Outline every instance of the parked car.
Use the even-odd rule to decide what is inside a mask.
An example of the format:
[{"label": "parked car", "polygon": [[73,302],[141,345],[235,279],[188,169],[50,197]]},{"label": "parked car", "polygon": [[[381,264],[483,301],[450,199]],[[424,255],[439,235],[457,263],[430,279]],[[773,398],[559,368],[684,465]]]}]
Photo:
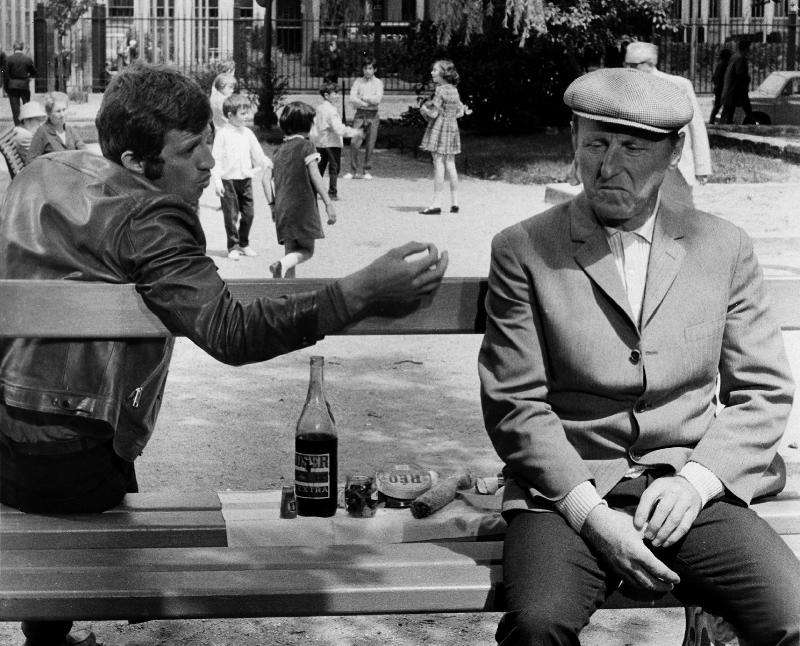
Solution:
[{"label": "parked car", "polygon": [[800,71],[776,71],[767,76],[757,89],[749,93],[752,110],[751,118],[745,121],[749,124],[774,125],[800,125]]}]

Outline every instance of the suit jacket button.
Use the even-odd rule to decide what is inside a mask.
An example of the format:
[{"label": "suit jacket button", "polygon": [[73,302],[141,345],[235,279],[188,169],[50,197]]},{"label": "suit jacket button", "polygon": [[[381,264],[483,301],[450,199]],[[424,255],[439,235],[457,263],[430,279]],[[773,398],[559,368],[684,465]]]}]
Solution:
[{"label": "suit jacket button", "polygon": [[639,363],[641,358],[641,352],[637,349],[633,349],[630,354],[629,359],[630,362],[635,365]]}]

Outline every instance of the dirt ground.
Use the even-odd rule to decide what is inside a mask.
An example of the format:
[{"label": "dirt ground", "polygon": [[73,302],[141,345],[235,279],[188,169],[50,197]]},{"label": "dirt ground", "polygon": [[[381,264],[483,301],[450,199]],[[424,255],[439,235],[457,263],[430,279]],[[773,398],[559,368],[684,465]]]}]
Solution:
[{"label": "dirt ground", "polygon": [[[183,339],[178,341],[156,434],[136,466],[143,491],[218,490],[250,490],[275,488],[282,474],[292,474],[293,427],[305,398],[310,354],[323,354],[326,359],[326,390],[337,419],[340,438],[340,474],[372,471],[386,462],[410,460],[441,472],[462,465],[483,476],[495,473],[501,466],[483,431],[479,407],[476,362],[479,337],[457,335],[445,337],[331,337],[309,349],[260,364],[235,369],[215,362]],[[338,276],[355,269],[391,247],[411,239],[434,242],[451,253],[450,276],[486,275],[491,235],[511,223],[544,209],[544,187],[511,185],[467,179],[461,185],[462,213],[458,216],[423,217],[415,212],[428,204],[432,189],[428,164],[383,150],[377,156],[374,181],[340,181],[339,221],[318,244],[317,255],[297,272],[301,276]],[[247,620],[156,621],[133,625],[122,622],[87,623],[107,646],[183,645],[188,646],[342,645],[491,645],[498,614],[434,615]],[[768,274],[800,273],[800,220],[797,216],[800,171],[792,184],[768,186],[705,186],[697,189],[697,206],[732,219],[756,238],[756,248]],[[583,643],[596,646],[679,644],[683,634],[683,611],[669,610],[598,612],[583,635]],[[221,212],[214,209],[215,197],[209,192],[202,201],[201,216],[208,239],[208,250],[225,277],[266,277],[268,264],[281,254],[261,195],[258,200],[253,245],[260,257],[233,262],[226,258]],[[15,625],[0,624],[0,644],[21,644]]]}]

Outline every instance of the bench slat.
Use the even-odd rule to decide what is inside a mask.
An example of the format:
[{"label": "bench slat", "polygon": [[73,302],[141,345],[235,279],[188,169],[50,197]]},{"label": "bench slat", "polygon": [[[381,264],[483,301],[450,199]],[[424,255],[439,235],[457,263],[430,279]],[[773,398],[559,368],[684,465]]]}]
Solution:
[{"label": "bench slat", "polygon": [[82,514],[69,516],[26,514],[4,514],[0,526],[0,542],[5,558],[6,551],[22,549],[130,547],[227,546],[227,535],[224,518],[221,511],[171,511],[164,512],[134,511],[127,513]]},{"label": "bench slat", "polygon": [[[133,511],[212,511],[222,509],[218,494],[212,491],[204,491],[202,492],[166,492],[126,494],[120,505],[104,512],[105,514],[126,513]],[[0,504],[0,519],[9,514],[23,514],[18,509]]]},{"label": "bench slat", "polygon": [[[162,337],[170,334],[157,317],[144,304],[133,286],[58,280],[0,280],[0,303],[15,303],[15,307],[0,307],[0,337],[85,338]],[[445,279],[434,300],[427,306],[397,319],[377,316],[364,319],[340,332],[344,334],[377,334],[472,333],[483,331],[483,293],[487,282],[483,279],[455,279]],[[255,280],[240,279],[227,282],[233,297],[249,302],[259,297],[276,297],[318,289],[331,280]],[[65,303],[59,309],[59,317],[52,317],[53,302]]]},{"label": "bench slat", "polygon": [[[48,566],[59,559],[58,554],[33,551],[10,553],[0,585],[0,620],[47,618],[117,619],[287,616],[440,612],[469,612],[501,609],[502,603],[495,589],[502,576],[502,542],[470,543],[456,542],[333,547],[320,549],[282,547],[257,549],[220,548],[155,550],[151,549],[76,550],[60,555],[61,562],[69,560],[72,565],[54,570]],[[639,607],[643,604],[616,594],[608,607]],[[644,606],[677,606],[675,598],[668,596]]]},{"label": "bench slat", "polygon": [[[0,307],[0,337],[84,338],[163,337],[169,333],[157,317],[144,305],[133,285],[118,285],[69,281],[0,280],[0,303],[15,303],[14,307]],[[368,317],[343,330],[338,334],[428,334],[483,333],[485,313],[483,306],[486,283],[484,278],[445,278],[434,300],[427,306],[400,318]],[[260,297],[275,297],[317,289],[330,281],[309,279],[287,280],[260,280],[239,279],[227,281],[233,297],[248,301]],[[778,278],[766,281],[780,326],[784,329],[800,329],[800,278]],[[66,303],[59,310],[59,317],[51,317],[54,302]]]},{"label": "bench slat", "polygon": [[[427,612],[471,612],[502,609],[502,542],[493,541],[482,543],[423,543],[362,546],[335,546],[321,549],[285,547],[255,548],[206,548],[71,550],[68,554],[37,550],[8,552],[0,582],[0,621],[24,619],[66,619],[78,616],[89,620],[226,617],[309,616]],[[617,591],[604,608],[671,607],[680,605],[671,594],[652,601],[632,600]],[[795,553],[800,555],[800,537],[794,535],[786,540]]]}]

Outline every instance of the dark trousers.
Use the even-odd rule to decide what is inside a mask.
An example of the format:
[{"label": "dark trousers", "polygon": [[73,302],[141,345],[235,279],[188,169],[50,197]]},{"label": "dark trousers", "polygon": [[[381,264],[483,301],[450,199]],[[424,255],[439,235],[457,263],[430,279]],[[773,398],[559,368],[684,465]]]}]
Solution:
[{"label": "dark trousers", "polygon": [[744,118],[745,120],[749,118],[752,112],[751,104],[748,95],[744,94],[737,99],[733,104],[723,106],[720,122],[724,124],[732,124],[733,122],[735,112],[737,107],[741,106],[744,112]]},{"label": "dark trousers", "polygon": [[[702,510],[686,537],[668,549],[652,549],[655,555],[680,576],[681,581],[672,592],[684,604],[702,606],[705,610],[730,622],[747,645],[796,646],[800,641],[800,564],[780,536],[753,511],[723,499],[712,502]],[[498,626],[496,640],[503,646],[515,645],[579,644],[579,633],[588,623],[592,614],[619,585],[621,579],[610,571],[559,513],[518,512],[510,520],[504,544],[504,586],[508,611]],[[609,496],[609,503],[616,508],[616,502]]]},{"label": "dark trousers", "polygon": [[371,111],[365,111],[357,110],[353,120],[352,127],[356,129],[362,129],[364,133],[365,150],[363,158],[360,153],[360,140],[352,137],[350,147],[350,156],[351,172],[355,175],[362,175],[371,169],[371,160],[375,148],[380,120],[378,116],[377,110]]},{"label": "dark trousers", "polygon": [[246,247],[250,245],[249,236],[254,217],[252,181],[249,177],[245,179],[223,179],[224,193],[221,198],[221,203],[227,240],[227,247],[228,251],[237,246]]},{"label": "dark trousers", "polygon": [[331,147],[327,148],[317,148],[320,155],[320,160],[318,164],[320,175],[323,176],[327,167],[329,174],[329,188],[328,192],[331,197],[335,197],[338,195],[337,190],[337,182],[338,176],[341,166],[341,162],[342,148],[336,147]]},{"label": "dark trousers", "polygon": [[20,125],[19,114],[21,105],[29,102],[31,98],[30,89],[7,89],[7,92],[11,108],[14,125]]},{"label": "dark trousers", "polygon": [[[127,462],[114,453],[111,442],[93,445],[80,452],[57,455],[27,455],[12,443],[3,440],[0,444],[0,502],[30,513],[70,513],[102,512],[119,504],[126,493],[138,490],[133,462]],[[62,644],[72,627],[72,621],[22,621],[22,630],[29,646],[56,646]]]}]

